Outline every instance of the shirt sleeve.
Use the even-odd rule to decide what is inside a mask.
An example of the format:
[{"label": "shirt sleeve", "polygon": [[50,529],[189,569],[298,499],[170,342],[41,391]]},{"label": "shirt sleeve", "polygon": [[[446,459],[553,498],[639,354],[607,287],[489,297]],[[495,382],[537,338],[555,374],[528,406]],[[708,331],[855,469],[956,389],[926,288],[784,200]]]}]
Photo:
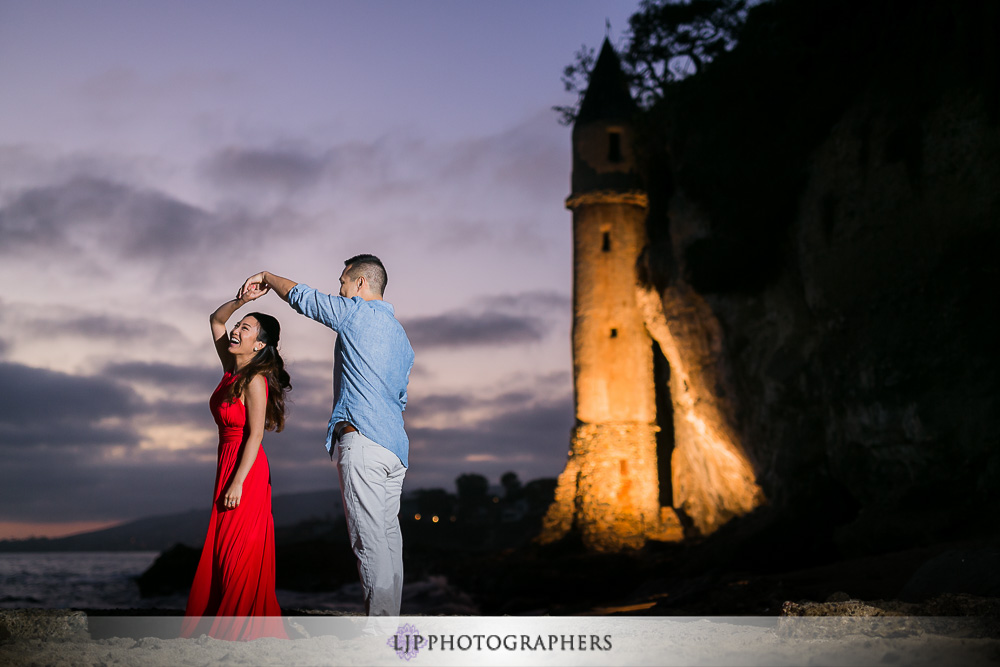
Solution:
[{"label": "shirt sleeve", "polygon": [[354,304],[353,300],[345,297],[331,295],[323,293],[300,282],[288,293],[288,303],[294,310],[307,317],[338,331],[353,308]]}]

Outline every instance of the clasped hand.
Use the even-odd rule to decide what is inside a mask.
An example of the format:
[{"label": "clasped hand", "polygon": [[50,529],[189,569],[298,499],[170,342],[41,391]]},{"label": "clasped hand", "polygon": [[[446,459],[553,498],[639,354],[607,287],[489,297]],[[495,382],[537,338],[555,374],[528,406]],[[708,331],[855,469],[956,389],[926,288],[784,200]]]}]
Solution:
[{"label": "clasped hand", "polygon": [[264,273],[260,272],[248,278],[244,283],[238,292],[237,298],[247,302],[252,301],[266,294],[270,290],[270,286],[264,281]]}]

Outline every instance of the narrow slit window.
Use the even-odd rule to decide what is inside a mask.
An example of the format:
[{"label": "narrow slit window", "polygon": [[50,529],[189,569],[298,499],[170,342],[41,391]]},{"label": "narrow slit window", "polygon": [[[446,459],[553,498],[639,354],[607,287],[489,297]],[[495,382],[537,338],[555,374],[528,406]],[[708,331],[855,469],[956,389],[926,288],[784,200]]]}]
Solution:
[{"label": "narrow slit window", "polygon": [[606,230],[602,235],[602,246],[601,248],[602,252],[609,252],[611,248],[610,237],[610,233]]},{"label": "narrow slit window", "polygon": [[608,136],[608,160],[613,163],[622,162],[621,139],[621,131],[609,131]]},{"label": "narrow slit window", "polygon": [[610,337],[613,338],[617,338],[618,334],[618,329],[613,327],[610,331]]}]

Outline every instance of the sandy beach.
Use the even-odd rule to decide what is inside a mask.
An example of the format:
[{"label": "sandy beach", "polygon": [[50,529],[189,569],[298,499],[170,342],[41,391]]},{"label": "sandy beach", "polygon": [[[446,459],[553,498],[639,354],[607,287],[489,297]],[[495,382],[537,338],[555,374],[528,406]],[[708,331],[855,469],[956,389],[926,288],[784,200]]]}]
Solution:
[{"label": "sandy beach", "polygon": [[50,636],[33,636],[28,625],[0,643],[0,663],[7,665],[396,665],[400,664],[451,665],[471,664],[518,665],[991,665],[1000,663],[1000,641],[991,627],[976,619],[896,617],[891,619],[726,617],[693,618],[613,617],[486,617],[420,616],[391,619],[373,635],[363,635],[365,618],[339,616],[285,617],[292,640],[265,638],[242,642],[221,641],[206,636],[176,640],[177,617],[92,617],[49,610],[50,619],[63,629],[50,629]]}]

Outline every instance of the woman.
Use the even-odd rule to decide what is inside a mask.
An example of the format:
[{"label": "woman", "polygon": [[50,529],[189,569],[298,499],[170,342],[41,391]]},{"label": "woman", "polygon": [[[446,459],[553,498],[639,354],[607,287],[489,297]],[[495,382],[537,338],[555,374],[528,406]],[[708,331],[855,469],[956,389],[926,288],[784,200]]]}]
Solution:
[{"label": "woman", "polygon": [[286,637],[275,592],[274,528],[271,507],[270,475],[267,458],[261,444],[264,430],[282,431],[284,423],[284,400],[290,381],[277,347],[281,331],[277,319],[257,312],[244,316],[228,334],[225,323],[240,307],[264,294],[267,288],[251,290],[219,307],[210,317],[213,338],[225,372],[209,403],[220,433],[214,500],[207,535],[186,608],[182,636],[188,637],[205,633],[220,639],[252,639],[263,636]]}]

